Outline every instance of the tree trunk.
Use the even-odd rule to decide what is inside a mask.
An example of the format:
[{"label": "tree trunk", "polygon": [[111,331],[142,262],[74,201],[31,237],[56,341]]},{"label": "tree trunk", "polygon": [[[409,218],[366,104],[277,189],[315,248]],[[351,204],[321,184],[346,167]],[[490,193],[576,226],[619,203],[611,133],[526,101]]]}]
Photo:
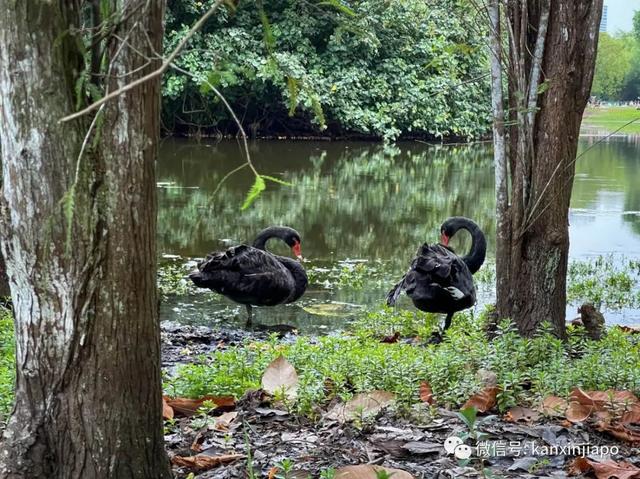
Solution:
[{"label": "tree trunk", "polygon": [[[80,78],[90,70],[79,47],[82,1],[44,2],[36,0],[0,1],[0,134],[3,172],[1,243],[14,296],[17,374],[15,406],[0,446],[0,478],[158,478],[171,477],[163,446],[159,338],[155,280],[156,256],[156,223],[155,170],[159,123],[159,79],[153,80],[106,104],[97,117],[61,124],[57,120],[74,111],[84,96]],[[151,71],[157,62],[146,59],[161,50],[163,2],[159,0],[118,0],[110,17],[121,21],[103,43],[107,77],[102,88],[112,89]]]},{"label": "tree trunk", "polygon": [[568,0],[520,2],[509,1],[506,23],[509,31],[509,104],[516,107],[510,132],[510,155],[511,201],[505,217],[509,225],[508,259],[497,265],[498,316],[514,318],[521,335],[532,336],[543,321],[550,321],[559,337],[565,336],[566,280],[569,244],[568,216],[581,118],[589,97],[596,55],[602,0]]},{"label": "tree trunk", "polygon": [[6,274],[6,268],[4,260],[0,252],[0,298],[7,297],[10,295],[10,291],[8,281]]}]

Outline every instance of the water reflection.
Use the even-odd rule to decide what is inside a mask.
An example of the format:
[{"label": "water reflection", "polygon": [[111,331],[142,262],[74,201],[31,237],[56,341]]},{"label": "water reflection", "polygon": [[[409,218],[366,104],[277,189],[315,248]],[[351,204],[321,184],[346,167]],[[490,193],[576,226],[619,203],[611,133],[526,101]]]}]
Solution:
[{"label": "water reflection", "polygon": [[[311,265],[330,266],[341,260],[360,258],[378,262],[395,275],[401,274],[418,245],[425,241],[437,241],[439,224],[450,215],[464,215],[475,219],[487,234],[489,246],[489,261],[494,255],[495,233],[492,152],[487,145],[437,147],[418,143],[401,143],[395,146],[353,142],[260,142],[251,144],[251,152],[258,171],[292,183],[289,187],[268,182],[268,188],[249,210],[240,212],[240,206],[253,181],[251,173],[246,169],[228,178],[214,196],[214,191],[226,173],[242,163],[241,150],[235,141],[206,144],[171,139],[164,142],[158,166],[159,194],[159,248],[161,252],[196,257],[237,242],[250,241],[261,228],[273,223],[294,226],[302,234],[304,255],[312,260]],[[581,150],[592,147],[578,162],[570,217],[571,257],[578,258],[615,252],[640,259],[640,164],[638,139],[614,138],[594,146],[599,138],[589,137],[581,140]],[[310,290],[301,304],[259,312],[264,317],[278,316],[274,321],[292,323],[304,330],[333,327],[335,320],[310,315],[301,308],[310,303],[331,300],[367,305],[378,303],[387,285],[376,285],[359,290]],[[163,307],[163,317],[173,317],[172,308],[179,308],[178,317],[208,321],[225,308],[233,314],[233,305],[215,295],[195,300],[201,304],[168,304]],[[460,251],[468,249],[469,239],[460,234],[453,246]],[[272,244],[274,251],[287,254],[288,248]],[[491,291],[484,291],[484,298],[490,301]]]}]

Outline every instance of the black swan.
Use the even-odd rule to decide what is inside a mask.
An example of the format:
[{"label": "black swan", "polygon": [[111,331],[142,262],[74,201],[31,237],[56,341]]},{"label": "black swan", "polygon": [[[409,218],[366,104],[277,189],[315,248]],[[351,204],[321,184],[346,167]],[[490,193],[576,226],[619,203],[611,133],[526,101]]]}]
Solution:
[{"label": "black swan", "polygon": [[252,306],[270,306],[293,302],[302,296],[306,289],[308,280],[305,270],[299,262],[289,258],[272,254],[265,249],[267,241],[272,238],[280,239],[290,246],[293,253],[298,259],[302,259],[300,234],[292,228],[271,226],[265,229],[257,236],[252,246],[243,244],[229,248],[225,251],[211,253],[197,265],[198,271],[192,272],[189,276],[196,286],[210,289],[229,298],[238,303],[246,305],[248,315],[247,326],[252,323]]},{"label": "black swan", "polygon": [[[426,243],[420,247],[407,272],[388,294],[387,305],[394,305],[403,289],[417,308],[426,312],[447,313],[443,332],[450,327],[454,313],[473,306],[477,300],[472,276],[483,264],[486,253],[486,238],[476,222],[464,217],[451,217],[441,225],[441,244],[428,245]],[[469,254],[463,257],[458,256],[448,245],[450,238],[461,228],[468,230],[472,237],[472,245]]]}]

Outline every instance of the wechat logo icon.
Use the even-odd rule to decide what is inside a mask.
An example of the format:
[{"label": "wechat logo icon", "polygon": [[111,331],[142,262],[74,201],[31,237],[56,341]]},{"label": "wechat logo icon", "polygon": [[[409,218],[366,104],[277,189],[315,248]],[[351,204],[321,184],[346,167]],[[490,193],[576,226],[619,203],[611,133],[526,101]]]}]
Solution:
[{"label": "wechat logo icon", "polygon": [[445,441],[444,446],[445,450],[449,455],[453,454],[456,458],[461,460],[465,460],[470,458],[472,454],[472,448],[464,443],[462,439],[456,436],[449,436]]}]

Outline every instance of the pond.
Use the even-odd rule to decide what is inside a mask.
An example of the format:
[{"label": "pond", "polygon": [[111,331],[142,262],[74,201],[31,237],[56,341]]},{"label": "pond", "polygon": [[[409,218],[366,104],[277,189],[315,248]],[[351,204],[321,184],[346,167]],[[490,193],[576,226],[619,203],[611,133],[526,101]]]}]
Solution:
[{"label": "pond", "polygon": [[[297,304],[259,309],[254,318],[264,324],[285,323],[309,333],[326,332],[343,327],[346,319],[364,309],[380,305],[394,280],[401,276],[418,246],[425,241],[433,242],[439,238],[439,224],[449,216],[462,215],[475,219],[489,238],[488,272],[495,253],[493,171],[490,145],[440,146],[409,142],[388,146],[366,142],[263,141],[250,144],[252,159],[259,172],[287,181],[290,186],[268,182],[266,191],[245,211],[239,210],[254,178],[246,167],[219,184],[225,175],[243,162],[242,150],[236,141],[206,142],[168,139],[163,142],[158,167],[159,194],[158,245],[160,254],[194,259],[236,243],[251,241],[264,226],[282,224],[294,227],[301,233],[305,265],[314,281],[303,298]],[[570,216],[571,258],[582,259],[608,254],[640,259],[640,146],[634,137],[615,137],[602,142],[596,136],[581,139],[577,171]],[[245,310],[212,292],[182,296],[170,296],[162,303],[161,318],[185,323],[242,325]],[[606,315],[608,321],[631,323],[640,321],[638,310],[619,310]],[[493,300],[490,277],[479,285],[479,306]],[[451,243],[459,253],[469,248],[469,239],[463,231]],[[288,249],[274,241],[269,246],[276,252],[287,255]],[[575,306],[569,306],[568,315],[575,316]],[[411,307],[407,299],[400,307]]]}]

